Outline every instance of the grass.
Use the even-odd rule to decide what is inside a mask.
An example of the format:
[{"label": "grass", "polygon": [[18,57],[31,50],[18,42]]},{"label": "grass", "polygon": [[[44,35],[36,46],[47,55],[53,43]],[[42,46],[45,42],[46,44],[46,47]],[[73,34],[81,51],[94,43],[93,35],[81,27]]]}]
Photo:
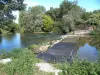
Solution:
[{"label": "grass", "polygon": [[29,50],[26,48],[22,49],[16,49],[11,52],[7,53],[5,51],[5,53],[0,55],[0,58],[12,58],[13,59],[12,62],[9,63],[4,65],[5,64],[0,64],[0,75],[55,75],[51,73],[47,73],[40,71],[39,70],[35,65],[37,63],[41,61],[43,61],[38,59],[37,59],[35,54],[30,50]]},{"label": "grass", "polygon": [[60,75],[100,75],[100,61],[96,62],[91,62],[86,60],[82,60],[80,61],[76,59],[77,60],[74,60],[72,64],[68,63],[58,63],[54,64],[55,67],[62,70],[63,71],[58,74]]}]

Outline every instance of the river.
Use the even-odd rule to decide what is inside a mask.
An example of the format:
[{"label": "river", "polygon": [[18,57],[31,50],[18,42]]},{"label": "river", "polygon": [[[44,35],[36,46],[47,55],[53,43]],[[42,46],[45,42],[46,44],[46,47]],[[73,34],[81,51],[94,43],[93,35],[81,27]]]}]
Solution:
[{"label": "river", "polygon": [[[41,44],[45,42],[51,41],[56,39],[60,39],[62,36],[62,35],[46,34],[47,33],[43,34],[34,34],[24,33],[26,34],[14,33],[16,34],[12,34],[4,35],[0,36],[0,50],[4,50],[9,52],[10,51],[16,48],[22,48],[30,46],[28,45],[37,44]],[[56,56],[66,56],[68,57],[72,51],[72,50],[76,49],[73,47],[77,47],[77,43],[73,43],[72,44],[73,40],[69,38],[69,39],[64,40],[62,43],[58,44],[53,47],[49,49],[48,50],[46,53],[39,55],[40,59],[41,58],[43,57],[46,61],[50,60],[50,61],[54,59],[56,59],[51,56],[51,55]],[[80,58],[83,59],[85,58],[91,61],[99,60],[98,59],[98,57],[99,53],[97,49],[96,48],[96,47],[89,45],[88,42],[83,43],[85,44],[79,46],[74,52],[77,52],[77,54],[79,58],[80,60]],[[71,43],[63,44],[65,43],[67,42],[65,41],[72,41]]]},{"label": "river", "polygon": [[28,45],[37,44],[41,44],[45,42],[51,41],[55,39],[60,39],[62,35],[53,35],[45,33],[41,34],[34,34],[26,33],[24,34],[17,33],[13,34],[9,34],[0,36],[0,50],[4,50],[9,51],[14,49],[15,48],[22,48],[30,46]]}]

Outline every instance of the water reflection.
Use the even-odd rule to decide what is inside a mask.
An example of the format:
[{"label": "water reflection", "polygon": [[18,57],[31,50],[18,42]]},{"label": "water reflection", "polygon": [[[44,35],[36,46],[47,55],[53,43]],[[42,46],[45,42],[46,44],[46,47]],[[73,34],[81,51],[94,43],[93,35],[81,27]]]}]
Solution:
[{"label": "water reflection", "polygon": [[0,50],[3,50],[1,49],[6,50],[11,50],[15,48],[20,48],[21,46],[20,34],[18,33],[14,34],[11,34],[2,36],[1,39],[0,46]]},{"label": "water reflection", "polygon": [[[83,46],[79,47],[78,51],[76,51],[77,46],[76,47],[76,43],[69,43],[63,42],[61,43],[61,42],[55,45],[51,48],[45,53],[41,54],[38,56],[39,58],[44,57],[42,58],[48,60],[46,61],[50,60],[54,60],[57,59],[58,61],[58,59],[62,61],[62,60],[61,56],[65,58],[66,57],[68,58],[70,55],[73,49],[74,50],[76,50],[72,52],[74,53],[72,54],[76,54],[77,53],[79,58],[82,59],[86,58],[87,59],[91,61],[94,61],[98,59],[98,50],[93,46],[88,45],[90,44],[86,44]],[[39,44],[45,42],[51,41],[55,39],[60,39],[61,37],[61,35],[57,35],[43,34],[32,34],[26,33],[28,34],[22,34],[22,35],[19,33],[15,33],[17,34],[12,34],[1,36],[0,37],[0,50],[4,50],[3,49],[7,51],[9,51],[15,48],[27,47],[28,46],[32,44]]]},{"label": "water reflection", "polygon": [[13,49],[16,48],[26,47],[32,44],[41,44],[41,43],[50,41],[55,39],[59,39],[61,35],[57,35],[45,34],[36,34],[24,33],[26,34],[14,33],[16,34],[11,34],[0,36],[0,50],[7,50],[8,51]]},{"label": "water reflection", "polygon": [[43,59],[48,62],[51,61],[53,62],[54,61],[60,62],[59,61],[61,62],[66,61],[72,61],[75,56],[77,55],[80,60],[87,59],[85,60],[92,61],[97,61],[99,57],[98,58],[99,54],[99,53],[97,49],[95,48],[97,47],[91,46],[88,44],[87,43],[83,46],[79,47],[77,51],[75,50],[76,48],[75,49],[76,45],[77,44],[69,43],[63,43],[61,42],[57,44],[52,47],[53,48],[48,49],[48,51],[43,53],[39,53],[38,55],[38,59],[39,58]]},{"label": "water reflection", "polygon": [[79,59],[86,59],[90,61],[94,61],[98,60],[98,54],[99,56],[98,51],[96,48],[96,47],[88,45],[90,44],[85,44],[85,45],[80,47],[78,50],[77,54],[78,54]]}]

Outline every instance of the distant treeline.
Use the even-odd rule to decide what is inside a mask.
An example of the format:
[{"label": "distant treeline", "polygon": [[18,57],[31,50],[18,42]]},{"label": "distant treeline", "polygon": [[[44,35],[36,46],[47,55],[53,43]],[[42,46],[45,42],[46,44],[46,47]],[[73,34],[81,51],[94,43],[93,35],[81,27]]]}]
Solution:
[{"label": "distant treeline", "polygon": [[[100,10],[96,10],[92,12],[85,12],[87,11],[76,4],[79,2],[75,1],[71,2],[67,0],[62,1],[60,5],[59,4],[59,8],[56,8],[50,7],[50,10],[46,11],[45,7],[43,6],[37,6],[28,8],[28,10],[26,10],[26,7],[24,3],[23,5],[23,0],[18,1],[20,0],[15,1],[11,0],[10,1],[6,1],[0,2],[0,33],[15,32],[17,30],[23,32],[49,32],[59,34],[65,34],[71,31],[73,31],[79,27],[80,26],[93,26],[93,28],[96,28],[100,23],[100,16],[99,18],[100,14]],[[19,25],[13,22],[13,20],[16,18],[12,15],[12,11],[15,11],[18,10],[20,11],[19,20]]]}]

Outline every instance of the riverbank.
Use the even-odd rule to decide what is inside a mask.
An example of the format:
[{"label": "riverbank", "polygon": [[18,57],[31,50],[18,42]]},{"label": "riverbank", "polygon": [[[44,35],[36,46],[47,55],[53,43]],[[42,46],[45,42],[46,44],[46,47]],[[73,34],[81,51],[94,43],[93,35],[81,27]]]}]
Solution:
[{"label": "riverbank", "polygon": [[100,73],[100,62],[91,62],[86,60],[80,61],[76,59],[74,60],[72,64],[66,63],[68,62],[64,63],[47,63],[42,60],[36,58],[36,55],[30,50],[26,48],[22,49],[16,49],[11,52],[6,54],[7,53],[5,53],[1,55],[0,54],[0,59],[3,59],[10,58],[10,60],[8,59],[6,60],[10,61],[5,63],[7,64],[0,62],[0,74],[3,75],[17,75],[15,74],[20,75],[74,75],[76,74],[81,75],[85,74],[83,75],[96,75],[94,74],[99,75]]},{"label": "riverbank", "polygon": [[[11,52],[9,53],[5,53],[0,55],[0,59],[3,59],[1,60],[0,61],[3,61],[1,62],[0,63],[0,74],[3,75],[17,75],[15,74],[20,75],[55,75],[52,73],[44,72],[40,70],[39,69],[39,68],[35,66],[37,62],[38,63],[43,61],[41,60],[36,58],[36,55],[30,50],[26,48],[22,48],[24,49],[15,49]],[[6,64],[5,62],[6,60]],[[7,59],[8,58],[10,59]]]},{"label": "riverbank", "polygon": [[[13,74],[22,75],[28,75],[26,74],[31,75],[59,75],[59,73],[63,75],[65,75],[68,73],[66,72],[70,70],[69,74],[67,75],[71,75],[71,74],[73,75],[77,73],[70,72],[73,70],[74,70],[76,69],[72,69],[72,66],[69,64],[68,63],[66,64],[65,65],[60,63],[60,67],[58,67],[59,65],[59,63],[53,64],[52,62],[52,64],[44,62],[44,61],[37,58],[36,59],[36,54],[34,54],[34,51],[30,49],[26,48],[24,48],[22,49],[17,50],[19,49],[16,50],[13,50],[13,51],[9,53],[5,53],[1,55],[0,54],[0,59],[4,59],[9,58],[12,60],[5,64],[0,63],[1,68],[0,69],[0,74],[5,75],[15,75]],[[48,43],[50,47],[51,47],[67,38],[68,42],[69,41],[71,40],[68,40],[69,37],[76,37],[76,39],[78,35],[73,35],[69,34],[71,35],[67,35],[61,36],[63,37],[59,40],[55,40]],[[37,49],[39,49],[40,48],[42,52],[44,49],[46,50],[49,48],[47,47],[46,46],[46,44],[41,46]],[[77,66],[81,68],[79,64],[83,64],[84,61],[81,62],[83,63],[79,62],[79,63],[77,62],[78,63],[73,63],[73,67],[74,67],[76,66],[74,65],[79,65]],[[90,67],[92,63],[88,62],[84,62],[87,64],[89,64]],[[95,69],[98,68],[100,67],[95,67]],[[86,65],[82,65],[85,67],[86,67]],[[77,70],[79,71],[77,72],[83,72],[81,71]],[[54,67],[52,66],[57,65]],[[59,69],[56,69],[57,67]],[[85,70],[84,70],[84,71],[88,72]],[[55,68],[55,71],[52,70],[54,70]],[[43,48],[45,47],[47,48]],[[36,49],[35,47],[34,49]],[[93,64],[95,64],[94,62]],[[88,69],[87,67],[86,69]],[[94,68],[94,65],[93,66]]]}]

